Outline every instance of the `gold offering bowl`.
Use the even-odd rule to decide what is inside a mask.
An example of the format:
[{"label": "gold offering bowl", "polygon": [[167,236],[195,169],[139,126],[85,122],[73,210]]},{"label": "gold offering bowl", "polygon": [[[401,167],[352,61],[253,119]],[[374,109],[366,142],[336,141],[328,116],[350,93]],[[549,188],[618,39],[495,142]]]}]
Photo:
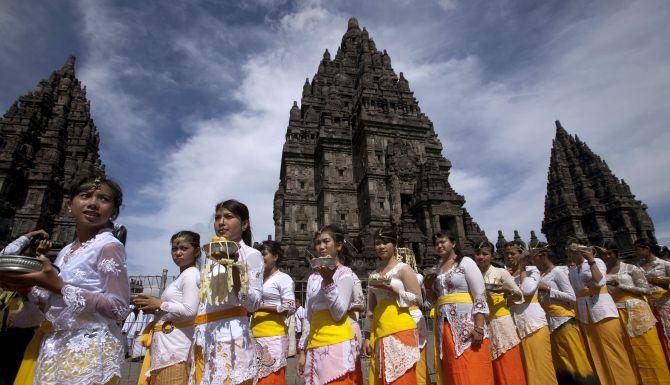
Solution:
[{"label": "gold offering bowl", "polygon": [[239,244],[237,242],[229,241],[224,237],[214,237],[209,244],[204,245],[203,249],[207,257],[208,258],[216,261],[223,262],[228,262],[224,260],[229,260],[236,261],[237,259],[240,248]]}]

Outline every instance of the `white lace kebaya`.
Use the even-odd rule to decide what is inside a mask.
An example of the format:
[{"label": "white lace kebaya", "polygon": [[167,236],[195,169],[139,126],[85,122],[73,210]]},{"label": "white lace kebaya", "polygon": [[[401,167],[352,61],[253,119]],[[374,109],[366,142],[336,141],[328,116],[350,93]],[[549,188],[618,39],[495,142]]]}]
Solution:
[{"label": "white lace kebaya", "polygon": [[76,385],[105,384],[114,377],[120,377],[124,351],[120,329],[117,324],[124,320],[129,311],[130,288],[126,264],[126,256],[123,244],[113,236],[110,229],[103,229],[93,238],[85,242],[76,250],[72,251],[73,243],[62,249],[54,263],[61,269],[60,276],[65,284],[60,295],[36,287],[29,293],[29,300],[39,305],[44,312],[47,320],[53,325],[54,330],[43,338],[36,366],[33,383],[43,385]]},{"label": "white lace kebaya", "polygon": [[[246,315],[227,318],[202,324],[195,327],[194,340],[194,347],[202,350],[204,361],[204,366],[200,385],[217,385],[229,382],[234,385],[257,377],[259,369],[257,357],[256,343],[250,329],[249,319]],[[218,312],[241,306],[251,313],[257,310],[261,302],[264,266],[262,257],[259,251],[239,241],[240,249],[238,262],[246,263],[248,276],[248,293],[230,292],[225,300],[218,304],[209,303],[207,299],[201,297],[198,309],[198,315]],[[208,278],[210,282],[218,276],[224,274],[224,267],[207,258],[202,273],[201,286]],[[195,385],[195,364],[191,369],[189,384]],[[210,274],[206,278],[203,274]]]},{"label": "white lace kebaya", "polygon": [[[199,301],[199,293],[200,273],[197,267],[193,266],[184,270],[163,292],[161,296],[162,303],[156,315],[157,324],[163,324],[170,322],[176,324],[193,320],[197,312]],[[194,330],[193,326],[174,328],[170,333],[158,332],[153,333],[151,348],[151,363],[150,372],[186,361],[191,347]]]}]

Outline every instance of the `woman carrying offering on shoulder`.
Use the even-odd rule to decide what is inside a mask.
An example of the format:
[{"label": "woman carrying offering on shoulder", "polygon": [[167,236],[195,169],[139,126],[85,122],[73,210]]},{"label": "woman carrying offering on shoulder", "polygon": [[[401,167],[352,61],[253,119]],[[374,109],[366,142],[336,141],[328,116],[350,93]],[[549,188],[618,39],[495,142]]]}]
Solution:
[{"label": "woman carrying offering on shoulder", "polygon": [[283,251],[280,244],[276,241],[266,240],[259,246],[264,262],[263,293],[260,307],[254,314],[251,321],[251,329],[256,341],[260,359],[260,365],[257,385],[284,385],[286,381],[285,367],[289,345],[287,319],[295,312],[296,308],[294,289],[294,282],[290,276],[279,270],[278,266],[283,256]]},{"label": "woman carrying offering on shoulder", "polygon": [[510,273],[506,269],[493,266],[491,260],[496,247],[486,240],[475,247],[475,260],[483,275],[487,293],[487,300],[490,312],[486,319],[489,330],[494,379],[496,385],[525,385],[526,381],[520,346],[520,341],[515,324],[507,304],[522,299],[522,293]]},{"label": "woman carrying offering on shoulder", "polygon": [[530,250],[531,259],[541,273],[541,280],[538,285],[538,297],[541,305],[545,311],[550,332],[551,351],[559,385],[598,385],[598,381],[589,360],[585,342],[575,318],[575,308],[576,298],[568,277],[567,268],[555,266],[551,259],[551,251],[547,245],[541,243],[535,248]]},{"label": "woman carrying offering on shoulder", "polygon": [[149,384],[154,385],[187,385],[189,371],[186,363],[191,346],[194,331],[193,322],[196,315],[199,301],[199,291],[200,273],[196,266],[197,261],[201,254],[199,233],[184,230],[176,233],[170,238],[172,260],[180,270],[179,276],[165,288],[160,298],[143,295],[139,295],[132,300],[143,311],[149,313],[155,313],[155,321],[149,324],[145,332],[140,338],[141,343],[148,348],[137,385]]},{"label": "woman carrying offering on shoulder", "polygon": [[[354,279],[351,269],[345,266],[349,257],[342,230],[335,226],[331,225],[323,228],[315,235],[315,249],[320,258],[326,259],[323,264],[314,265],[314,271],[308,279],[306,300],[305,304],[306,312],[302,333],[298,348],[300,352],[297,364],[297,371],[307,385],[354,385],[357,353],[353,330],[347,314],[351,306],[354,287]],[[330,265],[329,258],[335,258],[334,265]]]},{"label": "woman carrying offering on shoulder", "polygon": [[523,295],[523,300],[510,306],[521,341],[522,350],[527,384],[532,385],[541,385],[558,384],[552,356],[550,334],[546,314],[538,301],[537,291],[541,276],[539,270],[534,266],[529,266],[528,255],[522,242],[518,241],[511,241],[506,244],[505,253],[506,263]]},{"label": "woman carrying offering on shoulder", "polygon": [[651,292],[643,270],[636,266],[620,261],[617,244],[612,241],[608,241],[600,248],[601,254],[607,267],[607,278],[608,291],[616,303],[626,338],[624,339],[631,363],[636,372],[638,380],[641,385],[670,385],[670,375],[656,327],[656,320],[650,307],[645,299]]},{"label": "woman carrying offering on shoulder", "polygon": [[637,380],[624,345],[623,334],[616,305],[606,286],[606,265],[600,258],[596,258],[592,247],[586,246],[584,241],[573,241],[568,244],[567,253],[568,257],[574,264],[569,271],[569,278],[577,298],[577,318],[588,345],[596,374],[602,385],[625,385],[636,384]]},{"label": "woman carrying offering on shoulder", "polygon": [[469,257],[458,255],[455,238],[448,234],[435,234],[434,239],[436,251],[440,258],[437,269],[437,275],[427,275],[424,284],[429,301],[435,304],[436,309],[435,348],[436,355],[435,360],[439,384],[490,385],[494,384],[489,337],[485,323],[485,319],[489,312],[484,281],[482,275],[475,262]]},{"label": "woman carrying offering on shoulder", "polygon": [[369,283],[367,316],[364,328],[365,338],[363,345],[365,354],[371,356],[369,384],[377,384],[416,385],[417,379],[415,367],[420,358],[419,340],[415,322],[408,308],[422,303],[421,289],[417,280],[416,273],[406,264],[396,259],[397,233],[391,228],[382,228],[375,235],[375,251],[381,262],[380,268],[371,275]]}]

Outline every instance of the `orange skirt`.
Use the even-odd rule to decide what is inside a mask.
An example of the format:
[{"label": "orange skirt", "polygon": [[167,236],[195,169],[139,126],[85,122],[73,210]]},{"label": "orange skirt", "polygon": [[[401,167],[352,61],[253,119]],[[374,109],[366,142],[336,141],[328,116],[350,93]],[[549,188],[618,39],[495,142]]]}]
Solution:
[{"label": "orange skirt", "polygon": [[443,384],[437,385],[495,385],[494,381],[489,340],[485,339],[479,347],[470,347],[463,352],[460,357],[456,357],[454,340],[453,339],[451,328],[448,322],[443,322],[442,347],[442,355],[441,368]]},{"label": "orange skirt", "polygon": [[[370,384],[379,385],[417,385],[416,364],[409,369],[401,376],[392,382],[387,382],[385,372],[384,361],[385,363],[384,348],[381,339],[375,342],[380,346],[379,353],[380,351],[380,356],[374,360],[378,366],[379,364],[379,370],[371,368],[370,374],[377,376],[373,381],[369,381]],[[418,345],[418,335],[414,329],[393,333],[394,337],[407,346]],[[377,375],[381,373],[381,377]]]},{"label": "orange skirt", "polygon": [[660,314],[655,310],[652,305],[652,311],[656,318],[658,322],[656,324],[657,331],[665,357],[667,363],[670,368],[670,348],[667,343],[665,332]]},{"label": "orange skirt", "polygon": [[360,356],[356,358],[355,369],[353,373],[354,377],[354,383],[357,385],[363,385],[363,377]]},{"label": "orange skirt", "polygon": [[495,385],[526,385],[526,381],[523,363],[521,353],[520,345],[516,345],[516,346],[507,351],[492,362]]},{"label": "orange skirt", "polygon": [[257,385],[286,385],[286,380],[285,367],[282,368],[257,381]]}]

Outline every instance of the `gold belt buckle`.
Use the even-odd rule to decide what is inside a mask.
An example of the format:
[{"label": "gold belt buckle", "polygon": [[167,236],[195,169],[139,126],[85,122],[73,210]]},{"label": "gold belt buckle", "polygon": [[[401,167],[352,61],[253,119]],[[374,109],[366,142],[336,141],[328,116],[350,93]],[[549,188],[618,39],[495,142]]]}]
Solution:
[{"label": "gold belt buckle", "polygon": [[161,330],[164,334],[168,334],[172,332],[175,328],[173,322],[171,321],[166,321],[168,322],[164,322],[161,328]]}]

